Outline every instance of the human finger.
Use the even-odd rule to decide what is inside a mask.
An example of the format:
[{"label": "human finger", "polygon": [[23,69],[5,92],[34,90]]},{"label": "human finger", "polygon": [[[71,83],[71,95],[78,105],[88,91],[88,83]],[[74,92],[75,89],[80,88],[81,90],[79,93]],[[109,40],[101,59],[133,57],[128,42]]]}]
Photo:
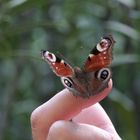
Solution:
[{"label": "human finger", "polygon": [[89,106],[98,102],[108,95],[112,87],[112,80],[110,80],[108,88],[105,89],[105,90],[98,94],[87,99],[84,99],[80,97],[76,97],[74,96],[66,89],[63,90],[57,94],[52,98],[48,101],[34,110],[31,116],[31,123],[33,139],[36,140],[45,140],[48,134],[50,126],[56,121],[61,120],[68,120],[72,118],[79,113],[80,113],[81,110]]},{"label": "human finger", "polygon": [[60,140],[119,140],[116,136],[106,131],[105,130],[92,125],[76,123],[68,121],[58,121],[56,122],[51,126],[48,136],[47,140],[57,140],[55,139]]}]

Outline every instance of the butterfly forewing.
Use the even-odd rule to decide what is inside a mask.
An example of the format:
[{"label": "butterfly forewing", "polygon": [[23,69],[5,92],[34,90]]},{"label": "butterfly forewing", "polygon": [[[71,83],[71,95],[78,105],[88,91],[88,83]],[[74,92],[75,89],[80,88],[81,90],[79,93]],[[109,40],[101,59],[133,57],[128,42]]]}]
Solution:
[{"label": "butterfly forewing", "polygon": [[93,48],[88,57],[88,58],[85,63],[84,67],[84,71],[87,72],[91,72],[102,68],[110,65],[112,61],[112,49],[114,45],[114,41],[115,42],[112,36],[106,36],[108,37],[103,37],[99,43],[94,47],[96,48]]},{"label": "butterfly forewing", "polygon": [[54,54],[47,51],[42,51],[42,58],[49,63],[49,64],[56,75],[61,77],[65,76],[65,77],[73,75],[73,70],[71,66],[55,55]]}]

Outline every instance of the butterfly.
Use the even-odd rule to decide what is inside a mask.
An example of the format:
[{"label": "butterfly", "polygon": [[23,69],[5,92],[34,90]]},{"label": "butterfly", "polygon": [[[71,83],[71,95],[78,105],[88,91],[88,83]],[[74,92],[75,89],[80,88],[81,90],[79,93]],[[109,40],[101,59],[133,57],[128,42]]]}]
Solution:
[{"label": "butterfly", "polygon": [[48,62],[48,63],[56,75],[60,77],[63,85],[71,92],[72,92],[74,96],[79,96],[84,98],[88,98],[97,94],[104,90],[104,89],[108,87],[108,83],[110,79],[112,76],[111,70],[109,66],[111,65],[112,61],[112,50],[114,46],[115,42],[112,36],[113,35],[108,35],[101,38],[100,42],[92,49],[84,64],[83,68],[75,67],[74,68],[62,59],[55,55],[55,54],[45,50],[42,50],[41,54],[43,59]]}]

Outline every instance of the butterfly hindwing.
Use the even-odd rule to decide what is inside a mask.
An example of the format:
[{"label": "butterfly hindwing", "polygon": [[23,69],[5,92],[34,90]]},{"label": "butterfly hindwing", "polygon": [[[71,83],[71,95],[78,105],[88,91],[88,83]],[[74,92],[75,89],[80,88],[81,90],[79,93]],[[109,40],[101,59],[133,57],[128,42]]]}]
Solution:
[{"label": "butterfly hindwing", "polygon": [[97,70],[101,68],[106,67],[110,65],[112,61],[112,49],[114,45],[115,42],[112,36],[111,35],[109,36],[103,37],[99,43],[94,47],[96,48],[93,48],[88,57],[88,58],[85,63],[84,67],[84,71],[87,72],[91,72]]},{"label": "butterfly hindwing", "polygon": [[49,64],[53,70],[56,75],[60,77],[66,76],[65,77],[73,75],[73,70],[71,66],[65,62],[63,62],[65,61],[61,59],[54,54],[44,50],[43,52],[42,50],[42,58],[49,63]]}]

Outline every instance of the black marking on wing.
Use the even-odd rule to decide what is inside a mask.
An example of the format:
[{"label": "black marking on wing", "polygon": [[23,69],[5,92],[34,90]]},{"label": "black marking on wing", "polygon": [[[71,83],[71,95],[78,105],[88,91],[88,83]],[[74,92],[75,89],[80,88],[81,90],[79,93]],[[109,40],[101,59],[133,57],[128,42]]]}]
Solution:
[{"label": "black marking on wing", "polygon": [[67,63],[64,62],[64,65],[67,66]]},{"label": "black marking on wing", "polygon": [[91,54],[97,55],[101,52],[97,50],[97,46],[96,46],[91,50],[90,54]]},{"label": "black marking on wing", "polygon": [[88,60],[91,61],[90,55],[89,57],[88,55]]},{"label": "black marking on wing", "polygon": [[56,62],[60,63],[62,59],[58,58],[60,57],[55,56],[56,58]]},{"label": "black marking on wing", "polygon": [[112,44],[113,44],[117,41],[114,40],[112,35],[107,35],[109,36],[104,36],[103,39],[105,39],[109,41],[110,43],[110,47],[111,45]]}]

